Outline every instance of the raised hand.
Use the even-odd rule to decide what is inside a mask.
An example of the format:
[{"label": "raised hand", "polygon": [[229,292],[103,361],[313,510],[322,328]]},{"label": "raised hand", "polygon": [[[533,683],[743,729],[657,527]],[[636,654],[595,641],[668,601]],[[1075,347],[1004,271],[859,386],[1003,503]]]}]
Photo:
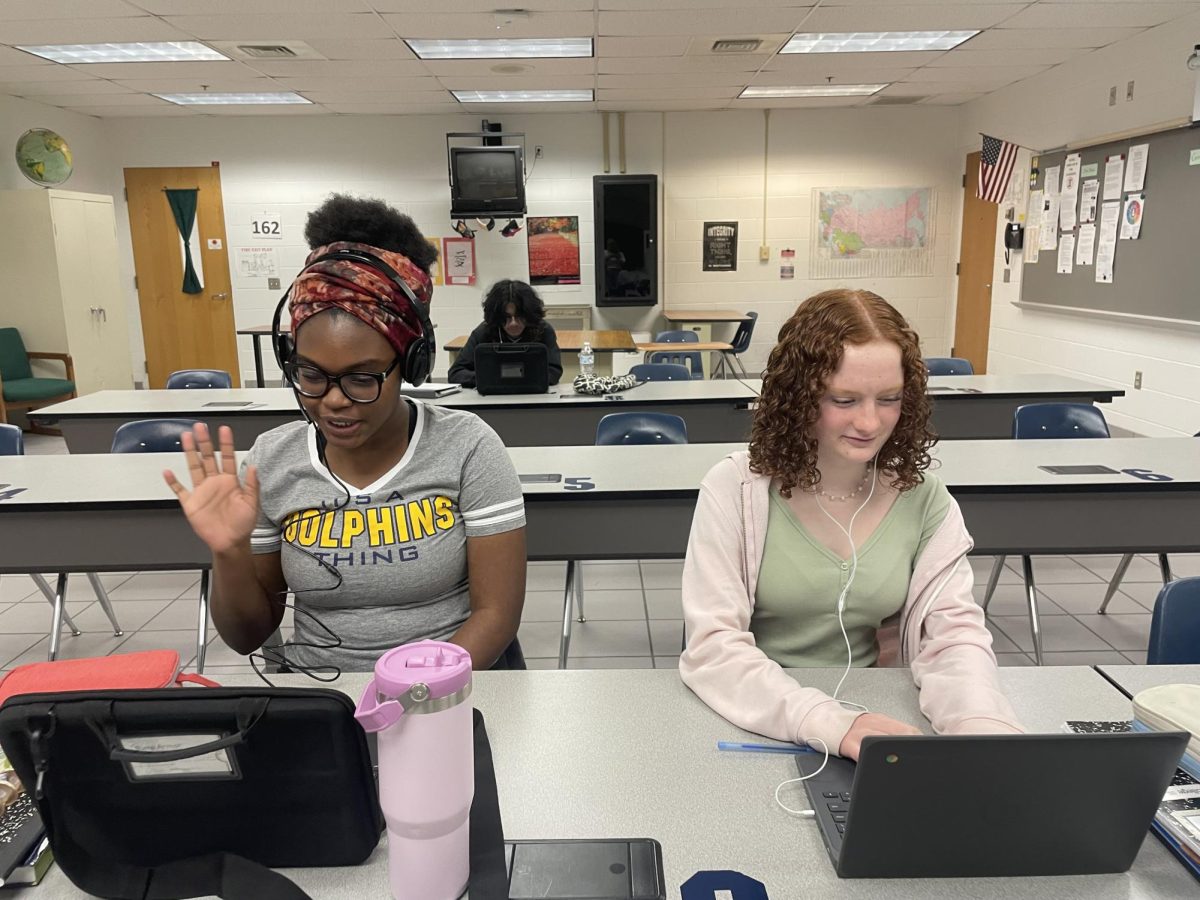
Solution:
[{"label": "raised hand", "polygon": [[192,431],[182,433],[181,440],[192,484],[190,491],[182,485],[171,470],[163,470],[164,480],[175,493],[190,524],[197,535],[217,555],[248,547],[249,539],[258,517],[259,507],[259,484],[254,466],[247,468],[244,484],[238,477],[232,431],[227,425],[219,428],[219,454],[214,449],[208,427],[205,423],[197,423]]}]

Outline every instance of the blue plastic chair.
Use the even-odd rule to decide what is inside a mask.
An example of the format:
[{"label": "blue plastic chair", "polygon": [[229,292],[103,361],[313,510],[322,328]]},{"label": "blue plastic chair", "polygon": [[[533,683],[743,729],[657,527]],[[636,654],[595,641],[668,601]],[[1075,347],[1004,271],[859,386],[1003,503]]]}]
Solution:
[{"label": "blue plastic chair", "polygon": [[933,357],[925,359],[929,375],[974,375],[973,367],[969,359],[950,357],[945,358]]},{"label": "blue plastic chair", "polygon": [[[135,420],[119,426],[114,436],[111,452],[116,453],[144,453],[177,452],[182,451],[181,438],[182,433],[191,430],[197,420],[181,418]],[[204,669],[207,639],[207,624],[209,605],[209,567],[200,569],[200,608],[198,621],[196,671],[202,673]]]},{"label": "blue plastic chair", "polygon": [[701,353],[697,351],[657,351],[650,354],[650,364],[667,364],[688,369],[692,380],[702,380],[704,376]]},{"label": "blue plastic chair", "polygon": [[179,418],[165,419],[147,419],[128,422],[120,426],[115,433],[111,449],[111,453],[178,452],[182,451],[181,436],[184,431],[190,431],[198,420]]},{"label": "blue plastic chair", "polygon": [[1158,594],[1153,612],[1147,656],[1147,663],[1151,665],[1182,664],[1200,664],[1200,576],[1177,580],[1165,585]]},{"label": "blue plastic chair", "polygon": [[[1088,404],[1066,403],[1023,404],[1014,413],[1013,438],[1021,440],[1034,439],[1091,439],[1108,438],[1110,433],[1102,412],[1096,407]],[[1035,584],[1031,556],[1027,554],[1021,556],[1036,661],[1039,666],[1043,663],[1042,645]],[[1006,557],[1002,555],[996,557],[986,588],[982,608],[986,611],[998,582]]]},{"label": "blue plastic chair", "polygon": [[23,434],[20,428],[15,425],[0,423],[0,456],[12,456],[24,454]]},{"label": "blue plastic chair", "polygon": [[642,363],[630,368],[629,373],[639,381],[674,381],[679,380],[686,381],[691,380],[691,374],[687,366],[665,363]]},{"label": "blue plastic chair", "polygon": [[682,417],[667,413],[649,413],[631,412],[606,414],[598,424],[595,442],[596,446],[616,445],[687,444],[686,423]]},{"label": "blue plastic chair", "polygon": [[658,332],[655,338],[655,343],[699,343],[699,336],[695,331],[687,330],[669,330]]},{"label": "blue plastic chair", "polygon": [[751,311],[746,313],[747,318],[740,323],[731,342],[732,349],[728,351],[722,351],[718,366],[713,374],[714,378],[719,370],[725,378],[727,360],[731,371],[735,363],[744,378],[750,376],[740,359],[740,355],[746,352],[749,348],[759,313]]},{"label": "blue plastic chair", "polygon": [[[686,424],[680,416],[662,413],[631,413],[612,413],[603,417],[597,427],[596,445],[669,444],[687,444]],[[569,559],[567,565],[558,668],[566,669],[571,636],[573,611],[577,610],[577,622],[585,623],[582,566],[581,560]]]},{"label": "blue plastic chair", "polygon": [[232,387],[232,379],[230,373],[222,370],[201,369],[178,370],[168,375],[166,389],[227,389]]},{"label": "blue plastic chair", "polygon": [[[1109,583],[1102,603],[1098,610],[1098,614],[1106,614],[1107,608],[1120,585],[1135,554],[1125,553],[1119,562]],[[1163,585],[1169,584],[1173,578],[1167,553],[1158,553],[1158,559]],[[1200,439],[1200,432],[1193,436]]]},{"label": "blue plastic chair", "polygon": [[[0,424],[0,456],[15,456],[24,455],[23,433],[19,427],[9,424]],[[123,633],[116,618],[106,591],[96,574],[89,573],[88,578],[102,606],[114,629],[114,636],[119,636]],[[59,576],[58,585],[64,599],[62,610],[62,621],[70,630],[73,636],[79,636],[81,632],[70,617],[65,607],[65,600],[68,574],[64,573]],[[54,608],[57,604],[56,593],[40,573],[30,573],[31,577],[41,592]],[[56,653],[49,657],[54,659]]]}]

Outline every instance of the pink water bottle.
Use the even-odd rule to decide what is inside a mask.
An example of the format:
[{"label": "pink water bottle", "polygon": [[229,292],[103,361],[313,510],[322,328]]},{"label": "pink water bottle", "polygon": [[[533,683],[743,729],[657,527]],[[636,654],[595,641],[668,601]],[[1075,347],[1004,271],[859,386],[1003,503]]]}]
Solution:
[{"label": "pink water bottle", "polygon": [[449,643],[427,640],[392,648],[377,661],[373,677],[358,705],[355,717],[367,732],[378,732],[379,793],[388,833],[389,871],[392,897],[396,900],[455,900],[466,890],[469,878],[469,817],[474,788],[474,773],[471,660],[467,650]]}]

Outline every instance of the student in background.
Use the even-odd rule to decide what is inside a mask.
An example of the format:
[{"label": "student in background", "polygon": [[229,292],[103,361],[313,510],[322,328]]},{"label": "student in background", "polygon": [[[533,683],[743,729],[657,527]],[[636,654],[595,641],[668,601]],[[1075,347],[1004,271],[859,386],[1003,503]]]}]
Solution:
[{"label": "student in background", "polygon": [[861,709],[794,679],[785,668],[909,665],[920,692],[921,709],[937,732],[1016,732],[1022,729],[999,688],[990,632],[972,595],[974,576],[965,554],[973,547],[959,508],[940,479],[927,471],[933,442],[925,369],[917,335],[895,309],[872,292],[838,289],[808,298],[783,326],[766,368],[749,448],[719,461],[702,482],[683,573],[682,596],[688,639],[679,664],[683,680],[706,704],[741,728],[856,759],[864,736],[920,733],[914,725]]},{"label": "student in background", "polygon": [[547,348],[549,384],[557,384],[562,376],[561,356],[554,329],[545,319],[545,308],[542,300],[530,285],[518,280],[505,279],[494,283],[483,300],[484,321],[472,331],[448,374],[448,381],[471,387],[475,386],[475,348],[481,343],[543,343]]},{"label": "student in background", "polygon": [[213,553],[212,619],[225,642],[243,655],[259,650],[281,624],[287,592],[295,593],[294,634],[282,648],[264,648],[265,656],[293,670],[336,667],[344,671],[371,671],[377,658],[391,647],[425,638],[451,641],[469,650],[475,669],[524,667],[516,637],[523,602],[526,566],[524,505],[519,479],[498,435],[475,415],[406,398],[401,393],[401,374],[416,377],[422,343],[432,340],[420,315],[432,295],[428,271],[437,254],[409,218],[380,201],[335,196],[310,215],[304,232],[312,251],[289,291],[287,311],[295,341],[283,366],[306,418],[261,434],[249,451],[239,477],[231,428],[221,426],[217,448],[203,423],[182,436],[192,486],[188,491],[170,471],[164,473],[192,527]]}]

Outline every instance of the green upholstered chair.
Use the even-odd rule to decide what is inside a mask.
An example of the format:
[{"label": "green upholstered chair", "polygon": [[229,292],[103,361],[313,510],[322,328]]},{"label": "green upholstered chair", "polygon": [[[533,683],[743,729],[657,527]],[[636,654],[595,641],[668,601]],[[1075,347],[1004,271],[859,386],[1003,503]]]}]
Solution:
[{"label": "green upholstered chair", "polygon": [[[69,354],[27,351],[17,328],[0,328],[0,423],[7,423],[9,410],[22,410],[27,411],[77,396],[72,358]],[[30,364],[30,360],[56,360],[64,363],[66,379],[35,377]],[[32,431],[59,434],[57,430],[30,426]]]}]

